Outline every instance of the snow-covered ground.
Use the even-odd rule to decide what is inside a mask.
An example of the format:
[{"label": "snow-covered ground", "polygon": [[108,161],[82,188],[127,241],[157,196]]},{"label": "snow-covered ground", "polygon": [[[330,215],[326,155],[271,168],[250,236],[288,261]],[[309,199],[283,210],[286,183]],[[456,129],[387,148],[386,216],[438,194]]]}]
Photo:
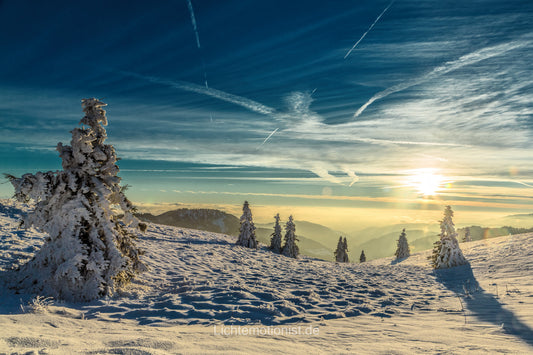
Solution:
[{"label": "snow-covered ground", "polygon": [[144,259],[151,270],[138,278],[122,296],[87,303],[68,303],[52,300],[45,311],[32,313],[28,304],[36,296],[7,289],[12,267],[31,257],[42,241],[43,235],[33,230],[22,231],[17,228],[17,216],[24,207],[2,199],[0,206],[0,352],[69,354],[74,353],[94,353],[145,354],[239,352],[320,353],[490,353],[533,353],[533,233],[460,244],[471,266],[434,272],[426,259],[430,251],[415,254],[397,264],[390,257],[361,264],[337,264],[304,257],[297,260],[274,254],[263,248],[252,250],[236,246],[234,238],[219,234],[152,224],[138,242],[146,252]]}]

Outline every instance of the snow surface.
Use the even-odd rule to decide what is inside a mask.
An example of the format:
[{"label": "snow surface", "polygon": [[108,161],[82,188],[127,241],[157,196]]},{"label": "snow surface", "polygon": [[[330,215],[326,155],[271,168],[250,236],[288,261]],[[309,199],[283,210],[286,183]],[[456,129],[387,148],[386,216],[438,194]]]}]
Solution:
[{"label": "snow surface", "polygon": [[[263,246],[256,250],[235,246],[235,238],[213,233],[152,224],[137,244],[146,251],[144,259],[150,270],[139,277],[121,296],[85,303],[69,303],[55,300],[41,313],[28,313],[28,303],[36,296],[7,289],[12,267],[30,258],[39,247],[44,236],[34,230],[23,231],[17,228],[19,214],[29,207],[2,199],[0,209],[0,351],[62,354],[79,353],[155,354],[228,352],[237,353],[395,353],[402,354],[425,353],[532,353],[533,346],[533,233],[460,244],[471,265],[445,270],[432,270],[427,259],[431,251],[414,254],[399,263],[392,257],[359,264],[334,263],[303,257],[297,260],[272,253]],[[274,334],[242,335],[243,330],[255,328],[274,332],[296,327],[318,330],[314,335]],[[221,329],[231,330],[241,329],[241,334],[221,335]]]}]

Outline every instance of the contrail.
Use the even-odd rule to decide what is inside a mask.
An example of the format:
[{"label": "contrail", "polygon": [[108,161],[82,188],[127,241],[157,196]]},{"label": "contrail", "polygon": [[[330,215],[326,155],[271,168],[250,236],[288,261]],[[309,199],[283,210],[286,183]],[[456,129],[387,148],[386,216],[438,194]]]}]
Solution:
[{"label": "contrail", "polygon": [[516,183],[519,184],[529,187],[533,188],[533,185],[528,184],[521,181],[511,181]]},{"label": "contrail", "polygon": [[190,14],[192,25],[195,33],[196,41],[198,49],[201,49],[201,46],[199,36],[196,19],[195,16],[191,0],[187,0],[188,4],[188,7]]},{"label": "contrail", "polygon": [[276,128],[275,130],[270,133],[268,137],[264,138],[266,139],[255,149],[258,149],[266,143],[279,129],[280,128]]},{"label": "contrail", "polygon": [[456,60],[447,62],[435,68],[430,72],[418,78],[392,86],[376,94],[357,110],[353,116],[353,118],[357,118],[367,107],[377,100],[381,99],[393,93],[398,92],[448,73],[466,66],[474,64],[483,60],[504,54],[509,51],[522,47],[528,44],[527,42],[520,42],[517,41],[509,43],[486,47],[471,53],[462,56]]},{"label": "contrail", "polygon": [[353,46],[347,53],[344,57],[345,60],[350,54],[365,37],[372,29],[384,14],[391,6],[395,1],[396,0],[392,0],[389,4],[380,14],[371,25],[368,29]]},{"label": "contrail", "polygon": [[197,93],[212,97],[223,101],[232,103],[247,109],[251,111],[265,115],[269,115],[275,113],[274,109],[252,100],[225,92],[217,89],[203,87],[203,86],[183,81],[171,81],[151,76],[147,76],[125,71],[121,71],[122,74],[129,76],[134,77],[158,84],[169,86],[173,88],[185,91]]},{"label": "contrail", "polygon": [[[197,24],[191,0],[187,0],[189,12],[190,12],[191,21],[195,35],[197,47],[200,52],[201,50],[201,46]],[[207,75],[205,65],[205,63],[201,51],[200,53],[201,62],[204,76],[204,82],[205,86],[207,89],[209,88],[207,79]]]}]

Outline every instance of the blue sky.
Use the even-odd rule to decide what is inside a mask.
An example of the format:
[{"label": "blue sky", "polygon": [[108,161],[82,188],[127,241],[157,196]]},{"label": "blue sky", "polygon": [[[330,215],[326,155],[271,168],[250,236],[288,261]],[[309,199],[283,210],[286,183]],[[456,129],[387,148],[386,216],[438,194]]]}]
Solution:
[{"label": "blue sky", "polygon": [[[533,2],[527,1],[212,1],[191,0],[195,24],[187,0],[159,1],[150,5],[143,1],[45,1],[0,1],[0,171],[18,175],[28,171],[60,169],[55,144],[70,141],[69,131],[81,120],[80,98],[97,97],[108,103],[108,140],[118,151],[123,182],[131,185],[129,196],[139,204],[211,205],[237,212],[245,198],[269,217],[277,208],[310,218],[320,212],[345,216],[383,213],[384,218],[400,215],[415,219],[429,209],[438,218],[443,204],[449,203],[466,212],[508,214],[531,211],[533,204],[533,163],[531,149],[533,122]],[[0,196],[7,197],[13,193],[9,185],[1,184]],[[329,225],[345,227],[340,221]]]}]

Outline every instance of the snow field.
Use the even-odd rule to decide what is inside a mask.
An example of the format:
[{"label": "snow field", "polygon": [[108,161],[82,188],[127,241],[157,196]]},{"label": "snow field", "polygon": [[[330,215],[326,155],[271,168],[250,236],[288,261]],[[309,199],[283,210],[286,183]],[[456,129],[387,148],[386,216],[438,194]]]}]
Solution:
[{"label": "snow field", "polygon": [[[136,279],[121,296],[85,303],[70,303],[56,300],[41,313],[23,313],[21,306],[28,312],[28,304],[35,296],[22,291],[18,294],[2,285],[0,293],[0,351],[44,353],[88,353],[149,354],[230,352],[239,353],[280,351],[286,353],[427,353],[531,353],[533,349],[533,280],[533,233],[460,244],[471,266],[435,271],[430,268],[427,258],[430,251],[415,254],[398,263],[392,257],[359,264],[333,263],[302,257],[297,260],[270,252],[263,245],[257,250],[235,246],[235,239],[221,234],[150,224],[147,232],[137,242],[146,252],[144,259],[150,270]],[[26,207],[10,201],[0,201],[0,282],[9,283],[11,267],[31,257],[42,241],[43,235],[33,230],[22,231],[17,228],[17,217]],[[317,335],[216,335],[214,327],[312,327],[320,329]]]}]

